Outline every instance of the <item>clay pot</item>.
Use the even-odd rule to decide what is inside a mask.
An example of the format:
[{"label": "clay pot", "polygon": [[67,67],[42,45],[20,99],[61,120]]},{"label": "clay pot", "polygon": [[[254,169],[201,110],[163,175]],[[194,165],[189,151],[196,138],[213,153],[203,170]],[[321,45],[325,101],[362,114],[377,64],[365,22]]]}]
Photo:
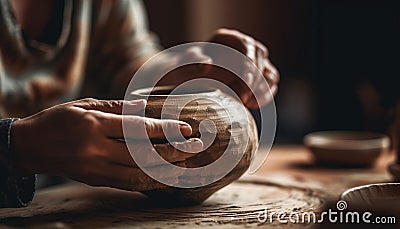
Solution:
[{"label": "clay pot", "polygon": [[[238,179],[248,168],[258,145],[258,139],[257,128],[253,118],[249,111],[243,107],[242,103],[218,90],[199,90],[181,91],[177,94],[169,95],[172,89],[171,87],[156,87],[151,90],[149,89],[140,89],[131,93],[131,99],[147,98],[147,105],[145,111],[145,117],[160,118],[161,114],[176,113],[177,106],[181,105],[183,107],[177,118],[190,124],[193,130],[191,137],[200,138],[204,141],[207,141],[207,131],[202,131],[200,123],[207,119],[212,121],[216,127],[213,140],[206,149],[190,158],[173,164],[181,167],[190,168],[195,168],[208,165],[216,160],[225,152],[231,157],[237,157],[241,155],[235,167],[223,177],[215,182],[196,188],[179,188],[167,186],[164,188],[142,192],[165,203],[165,202],[182,205],[187,205],[200,203],[206,199],[215,192],[225,186]],[[182,182],[186,182],[190,183],[191,179],[201,179],[205,181],[212,179],[216,174],[199,174],[181,175],[177,178]]]}]

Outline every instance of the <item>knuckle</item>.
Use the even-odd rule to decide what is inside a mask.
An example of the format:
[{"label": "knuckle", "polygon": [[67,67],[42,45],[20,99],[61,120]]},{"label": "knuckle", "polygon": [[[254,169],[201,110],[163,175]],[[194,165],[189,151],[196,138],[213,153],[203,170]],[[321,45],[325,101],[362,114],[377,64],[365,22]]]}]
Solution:
[{"label": "knuckle", "polygon": [[176,133],[179,127],[177,122],[171,121],[166,121],[162,123],[163,130],[159,130],[162,131],[164,130],[166,135],[174,135],[178,134]]},{"label": "knuckle", "polygon": [[118,108],[122,106],[123,105],[123,101],[119,100],[107,100],[109,101],[105,101],[104,105],[110,108]]},{"label": "knuckle", "polygon": [[99,101],[93,98],[85,98],[78,101],[81,102],[88,104],[88,105],[92,105],[95,104]]},{"label": "knuckle", "polygon": [[144,128],[148,135],[149,134],[150,134],[154,132],[157,132],[157,126],[154,121],[149,119],[145,119],[144,122]]}]

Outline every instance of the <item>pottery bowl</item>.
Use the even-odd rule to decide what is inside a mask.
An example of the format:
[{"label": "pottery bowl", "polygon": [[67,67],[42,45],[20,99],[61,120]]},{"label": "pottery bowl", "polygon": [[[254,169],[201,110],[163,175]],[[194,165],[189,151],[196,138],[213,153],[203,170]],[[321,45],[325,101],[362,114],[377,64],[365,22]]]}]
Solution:
[{"label": "pottery bowl", "polygon": [[304,138],[304,143],[311,151],[316,161],[325,164],[333,165],[356,166],[368,166],[372,165],[385,149],[389,147],[390,143],[390,139],[385,135],[377,133],[345,131],[322,131],[308,134]]},{"label": "pottery bowl", "polygon": [[389,171],[392,175],[394,180],[399,182],[400,180],[400,162],[396,163],[395,161],[394,163],[390,164],[388,168]]},{"label": "pottery bowl", "polygon": [[382,183],[378,184],[372,184],[361,186],[355,187],[347,190],[341,194],[341,200],[346,201],[348,210],[365,211],[369,211],[371,212],[392,215],[400,215],[400,211],[399,207],[400,203],[400,183]]},{"label": "pottery bowl", "polygon": [[[164,86],[150,89],[149,88],[136,90],[131,93],[131,99],[147,99],[147,105],[145,111],[145,116],[153,118],[169,118],[178,119],[186,122],[191,125],[193,130],[191,137],[200,138],[204,141],[207,141],[208,132],[201,129],[201,123],[205,120],[212,121],[215,126],[214,138],[209,142],[209,146],[201,152],[192,157],[181,162],[173,163],[177,166],[188,168],[197,168],[208,165],[214,162],[224,154],[228,154],[229,158],[241,156],[232,170],[220,179],[212,183],[207,182],[218,174],[184,174],[174,177],[180,183],[189,184],[193,180],[203,180],[206,185],[194,188],[180,188],[168,186],[158,189],[144,191],[146,195],[165,201],[166,199],[175,204],[195,204],[203,201],[216,191],[227,185],[240,177],[249,167],[258,144],[258,139],[257,128],[253,118],[249,111],[243,107],[242,103],[218,90],[187,90],[171,93],[172,87]],[[176,115],[177,110],[181,111]],[[171,117],[167,116],[171,113]]]}]

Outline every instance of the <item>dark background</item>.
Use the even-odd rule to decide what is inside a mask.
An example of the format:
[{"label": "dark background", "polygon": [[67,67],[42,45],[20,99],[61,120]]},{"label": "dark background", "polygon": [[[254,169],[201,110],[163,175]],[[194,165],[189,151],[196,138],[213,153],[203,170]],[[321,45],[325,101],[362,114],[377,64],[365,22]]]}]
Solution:
[{"label": "dark background", "polygon": [[[390,121],[387,112],[391,101],[400,90],[398,65],[400,52],[399,47],[399,19],[400,9],[398,1],[318,0],[254,0],[250,1],[236,0],[171,0],[167,1],[144,0],[148,12],[151,30],[158,34],[165,48],[184,42],[206,40],[216,28],[223,27],[234,28],[251,35],[268,46],[271,60],[281,72],[281,82],[276,101],[278,116],[277,143],[300,143],[304,134],[312,131],[333,129],[350,130],[367,130],[385,132]],[[377,90],[376,85],[384,85],[382,91]]]}]

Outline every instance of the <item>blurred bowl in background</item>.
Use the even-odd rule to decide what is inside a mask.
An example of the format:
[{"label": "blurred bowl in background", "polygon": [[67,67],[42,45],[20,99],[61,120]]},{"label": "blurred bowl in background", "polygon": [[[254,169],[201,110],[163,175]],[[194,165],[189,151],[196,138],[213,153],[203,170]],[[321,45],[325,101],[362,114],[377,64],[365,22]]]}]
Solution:
[{"label": "blurred bowl in background", "polygon": [[388,136],[378,133],[346,131],[322,131],[308,134],[304,138],[304,144],[309,148],[317,162],[330,165],[349,166],[371,166],[381,154],[386,149],[390,146],[390,140]]}]

